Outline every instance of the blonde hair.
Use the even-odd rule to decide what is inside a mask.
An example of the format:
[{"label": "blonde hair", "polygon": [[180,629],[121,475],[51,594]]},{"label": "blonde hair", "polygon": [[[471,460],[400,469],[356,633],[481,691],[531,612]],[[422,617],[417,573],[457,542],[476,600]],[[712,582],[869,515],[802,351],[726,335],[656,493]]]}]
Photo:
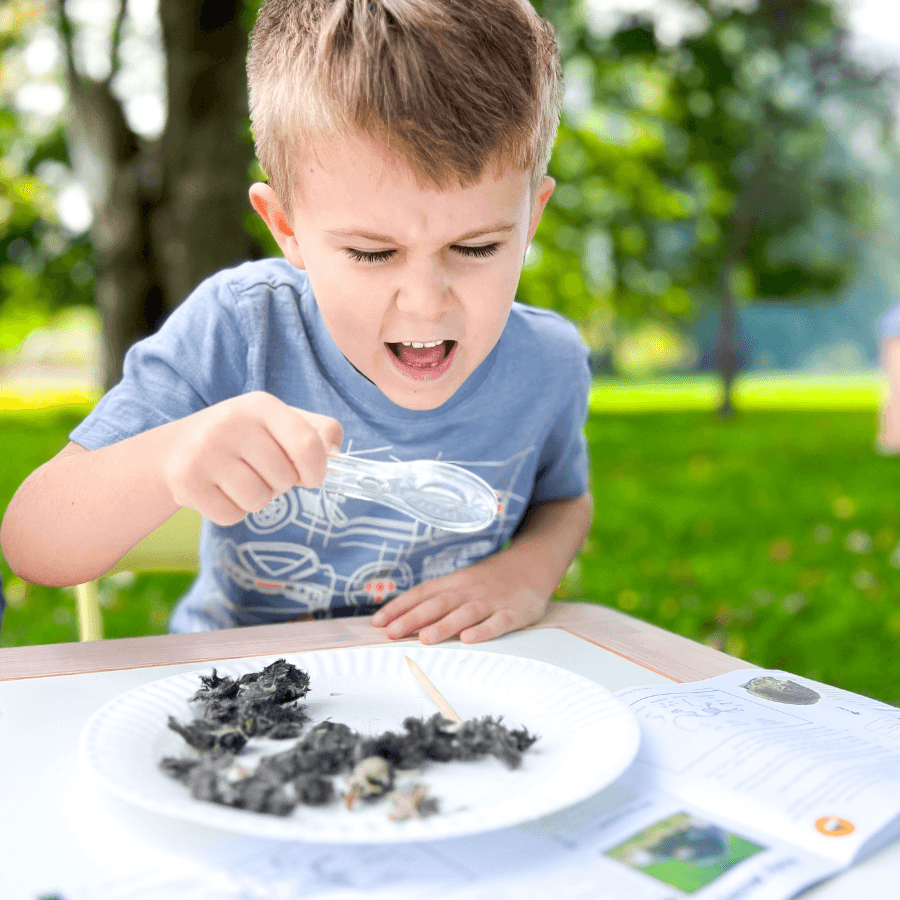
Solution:
[{"label": "blonde hair", "polygon": [[293,205],[303,149],[324,137],[340,138],[361,130],[404,161],[420,183],[445,188],[471,185],[482,178],[489,166],[530,170],[533,193],[545,172],[559,121],[562,82],[557,43],[552,27],[537,14],[527,0],[265,0],[253,29],[248,64],[251,115],[258,159],[286,210]]}]

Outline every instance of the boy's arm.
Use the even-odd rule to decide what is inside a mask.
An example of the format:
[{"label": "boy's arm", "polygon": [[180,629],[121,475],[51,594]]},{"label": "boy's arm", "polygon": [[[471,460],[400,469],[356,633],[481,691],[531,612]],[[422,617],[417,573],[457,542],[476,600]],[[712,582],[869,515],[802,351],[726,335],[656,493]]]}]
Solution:
[{"label": "boy's arm", "polygon": [[9,566],[26,581],[51,585],[75,585],[102,575],[139,541],[185,505],[220,525],[231,525],[264,506],[293,485],[315,486],[324,479],[327,454],[342,442],[341,426],[334,419],[298,410],[263,392],[254,392],[228,400],[100,449],[89,451],[73,443],[24,481],[9,505],[0,528],[0,543]]},{"label": "boy's arm", "polygon": [[533,509],[528,521],[508,547],[472,566],[416,586],[388,603],[373,616],[372,625],[386,626],[388,637],[396,639],[418,632],[421,643],[434,644],[458,635],[462,642],[471,643],[487,640],[534,623],[546,613],[551,597],[569,566],[581,548],[589,529],[593,507],[590,492],[576,498],[548,501]]},{"label": "boy's arm", "polygon": [[10,569],[30,583],[62,586],[86,582],[104,573],[137,542],[172,515],[178,508],[153,470],[152,460],[158,455],[161,429],[155,429],[120,443],[93,452],[71,442],[59,454],[31,474],[19,488],[6,510],[0,530],[0,542]]}]

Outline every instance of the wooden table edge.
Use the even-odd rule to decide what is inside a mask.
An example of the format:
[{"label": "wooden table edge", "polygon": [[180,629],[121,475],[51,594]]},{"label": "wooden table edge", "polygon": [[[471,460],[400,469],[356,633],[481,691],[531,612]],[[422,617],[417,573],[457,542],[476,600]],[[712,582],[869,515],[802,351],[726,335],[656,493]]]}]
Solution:
[{"label": "wooden table edge", "polygon": [[[399,643],[385,638],[383,630],[373,628],[365,617],[224,629],[212,632],[112,639],[87,643],[64,643],[0,649],[0,681],[212,661],[255,656],[266,656],[322,649]],[[526,630],[553,628],[563,630],[659,674],[679,682],[700,680],[740,668],[754,668],[751,664],[612,609],[588,602],[555,601],[543,620]]]}]

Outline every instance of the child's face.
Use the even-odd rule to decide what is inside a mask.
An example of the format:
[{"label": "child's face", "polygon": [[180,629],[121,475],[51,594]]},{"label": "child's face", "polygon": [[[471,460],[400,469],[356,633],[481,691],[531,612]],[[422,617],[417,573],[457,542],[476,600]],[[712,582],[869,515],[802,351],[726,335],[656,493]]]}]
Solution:
[{"label": "child's face", "polygon": [[444,191],[418,185],[410,171],[369,140],[360,138],[321,147],[306,160],[290,220],[283,214],[273,191],[266,185],[253,185],[250,198],[292,264],[306,270],[327,328],[345,358],[395,403],[410,409],[433,409],[447,401],[491,351],[504,328],[516,290],[524,257],[554,183],[547,177],[531,203],[528,172],[515,170],[488,175],[475,186]]}]

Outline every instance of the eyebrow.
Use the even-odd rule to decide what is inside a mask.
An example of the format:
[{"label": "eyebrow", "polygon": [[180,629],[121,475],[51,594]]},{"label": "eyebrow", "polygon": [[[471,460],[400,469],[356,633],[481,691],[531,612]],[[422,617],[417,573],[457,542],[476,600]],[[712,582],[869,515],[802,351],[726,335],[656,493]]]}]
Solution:
[{"label": "eyebrow", "polygon": [[[335,229],[326,231],[326,233],[337,237],[360,237],[378,243],[400,243],[390,236],[352,229]],[[502,222],[461,235],[449,243],[453,244],[490,234],[512,232],[516,226],[512,223]]]}]

